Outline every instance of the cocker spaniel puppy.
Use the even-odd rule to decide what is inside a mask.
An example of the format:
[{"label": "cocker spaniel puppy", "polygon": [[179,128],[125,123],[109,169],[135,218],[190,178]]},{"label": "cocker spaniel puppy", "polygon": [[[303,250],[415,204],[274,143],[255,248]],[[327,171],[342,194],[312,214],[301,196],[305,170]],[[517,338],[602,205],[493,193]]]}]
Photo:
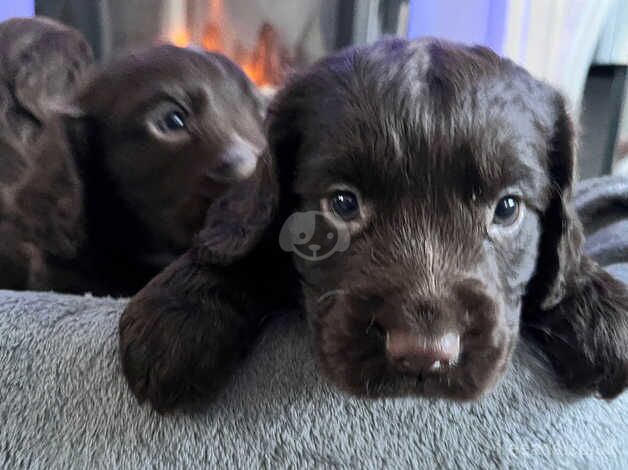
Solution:
[{"label": "cocker spaniel puppy", "polygon": [[5,23],[0,38],[13,33],[12,42],[2,48],[6,122],[0,133],[11,138],[0,140],[1,175],[0,264],[0,288],[37,289],[119,295],[132,295],[191,245],[194,234],[203,227],[206,209],[227,187],[252,175],[265,141],[262,130],[265,103],[254,86],[236,65],[222,55],[167,45],[157,46],[122,56],[86,77],[84,71],[92,54],[79,33],[46,20],[36,19]]},{"label": "cocker spaniel puppy", "polygon": [[443,41],[391,39],[332,55],[291,80],[272,103],[267,122],[268,151],[252,180],[231,189],[210,208],[206,225],[192,249],[150,283],[130,303],[120,321],[120,344],[123,369],[134,393],[161,411],[215,394],[258,331],[263,314],[297,304],[305,308],[322,371],[335,384],[354,395],[369,397],[412,395],[471,400],[490,390],[505,370],[521,332],[547,356],[563,384],[570,390],[613,398],[628,385],[628,289],[583,255],[581,226],[569,204],[574,177],[574,131],[563,99],[554,89],[530,76],[524,69],[484,48],[462,46]]},{"label": "cocker spaniel puppy", "polygon": [[85,259],[103,286],[92,290],[125,294],[134,293],[163,268],[190,247],[194,236],[203,226],[207,209],[212,201],[233,183],[248,178],[256,167],[258,155],[266,145],[262,129],[265,106],[262,96],[238,66],[222,55],[167,45],[161,45],[124,56],[103,68],[80,91],[74,116],[68,117],[68,128],[74,154],[84,182],[84,200],[87,223]]}]

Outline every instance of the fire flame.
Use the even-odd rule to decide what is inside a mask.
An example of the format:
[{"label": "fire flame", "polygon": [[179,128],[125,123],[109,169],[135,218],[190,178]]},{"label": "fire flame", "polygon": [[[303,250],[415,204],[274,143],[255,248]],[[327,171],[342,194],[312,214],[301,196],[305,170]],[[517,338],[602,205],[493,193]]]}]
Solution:
[{"label": "fire flame", "polygon": [[[286,73],[287,66],[290,62],[287,50],[282,45],[278,34],[271,24],[265,22],[260,28],[257,40],[252,50],[245,49],[239,42],[235,41],[230,50],[226,43],[230,37],[224,33],[223,28],[228,28],[225,18],[222,0],[212,0],[209,6],[209,20],[204,30],[201,44],[206,50],[223,53],[240,65],[244,71],[257,86],[270,86],[274,87],[282,83]],[[190,31],[186,29],[177,29],[168,35],[168,40],[179,47],[185,47],[193,43]]]},{"label": "fire flame", "polygon": [[170,34],[170,41],[175,45],[179,47],[184,47],[188,46],[191,42],[190,33],[186,30],[180,29],[182,30],[177,30]]}]

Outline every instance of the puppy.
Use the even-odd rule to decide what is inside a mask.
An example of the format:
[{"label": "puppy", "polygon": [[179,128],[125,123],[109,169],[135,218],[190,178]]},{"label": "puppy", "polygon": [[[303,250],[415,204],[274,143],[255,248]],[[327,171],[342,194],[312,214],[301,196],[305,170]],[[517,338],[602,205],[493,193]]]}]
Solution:
[{"label": "puppy", "polygon": [[[58,130],[52,142],[42,149],[46,161],[32,165],[41,175],[25,183],[18,199],[25,201],[23,211],[14,211],[12,227],[41,220],[56,224],[68,219],[60,213],[40,211],[46,201],[56,201],[72,214],[72,230],[65,241],[73,249],[29,253],[45,245],[48,232],[42,230],[28,236],[19,230],[0,234],[7,242],[9,276],[1,287],[40,289],[114,295],[131,295],[191,245],[194,234],[202,227],[207,207],[226,187],[251,175],[265,141],[261,130],[265,104],[255,87],[236,65],[221,55],[163,45],[121,57],[92,75],[79,89],[76,97],[60,105],[53,103],[56,113],[50,120]],[[71,200],[62,200],[51,188],[52,184],[74,188]],[[60,176],[50,170],[51,162],[63,159],[67,164]],[[15,259],[16,245],[23,246],[30,259]],[[62,177],[73,180],[71,186],[55,180]]]},{"label": "puppy", "polygon": [[367,397],[411,395],[467,400],[477,398],[492,388],[506,368],[521,332],[537,345],[568,389],[612,399],[626,388],[628,381],[628,289],[582,254],[582,229],[569,203],[574,177],[574,130],[561,95],[517,66],[482,47],[467,47],[442,41],[393,39],[332,55],[290,81],[271,104],[267,124],[269,153],[247,187],[235,187],[211,207],[207,221],[193,248],[132,299],[120,321],[120,345],[123,369],[134,393],[161,411],[216,393],[259,329],[260,314],[297,303],[305,309],[322,370],[331,381],[351,394]]},{"label": "puppy", "polygon": [[48,19],[31,18],[9,20],[0,24],[0,142],[0,288],[23,289],[29,287],[47,287],[49,274],[47,259],[70,259],[75,257],[82,238],[83,217],[81,199],[82,185],[66,140],[62,121],[58,117],[58,110],[66,107],[85,78],[93,61],[92,52],[88,44],[77,31]]},{"label": "puppy", "polygon": [[108,282],[95,292],[127,294],[133,293],[190,246],[194,235],[202,227],[209,204],[229,186],[250,176],[255,169],[258,154],[266,146],[262,130],[265,104],[257,89],[237,66],[222,55],[162,45],[125,56],[104,67],[79,93],[77,109],[68,121],[70,140],[85,185],[86,249],[83,255],[98,277]]}]

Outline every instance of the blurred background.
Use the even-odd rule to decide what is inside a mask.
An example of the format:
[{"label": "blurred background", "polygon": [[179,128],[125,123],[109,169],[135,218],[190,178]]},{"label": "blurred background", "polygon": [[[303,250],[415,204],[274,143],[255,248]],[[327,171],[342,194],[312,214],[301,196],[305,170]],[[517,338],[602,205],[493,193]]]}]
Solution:
[{"label": "blurred background", "polygon": [[223,52],[239,63],[259,86],[273,88],[279,86],[289,71],[304,66],[334,50],[348,45],[367,43],[388,33],[413,38],[427,35],[443,37],[471,44],[482,44],[526,67],[532,74],[553,84],[569,98],[574,113],[581,118],[582,134],[579,169],[581,178],[616,172],[628,173],[628,107],[624,105],[627,87],[628,43],[628,0],[268,0],[12,0],[0,2],[0,20],[13,16],[44,15],[56,18],[81,30],[87,37],[99,57],[105,60],[120,51],[165,40],[183,46],[193,43]]}]

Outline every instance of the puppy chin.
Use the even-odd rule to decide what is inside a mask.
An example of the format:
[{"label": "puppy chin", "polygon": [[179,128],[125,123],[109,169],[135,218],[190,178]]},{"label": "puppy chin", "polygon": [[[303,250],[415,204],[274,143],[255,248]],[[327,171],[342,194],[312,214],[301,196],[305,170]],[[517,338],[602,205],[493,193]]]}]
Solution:
[{"label": "puppy chin", "polygon": [[483,351],[475,351],[474,356],[462,360],[447,374],[440,376],[431,376],[417,382],[413,395],[435,398],[442,398],[459,401],[470,401],[479,399],[492,391],[503,376],[507,368],[512,352],[514,342],[505,334],[502,346],[489,348]]},{"label": "puppy chin", "polygon": [[[354,362],[338,357],[325,357],[323,352],[320,356],[321,362],[328,364],[324,369],[325,374],[332,383],[347,393],[357,397],[374,399],[382,398],[417,397],[447,399],[457,401],[471,401],[479,399],[490,392],[502,377],[510,356],[507,351],[494,352],[490,356],[502,356],[496,363],[489,365],[484,363],[471,365],[459,364],[443,375],[427,374],[423,376],[414,376],[398,373],[380,362],[378,358],[363,358]],[[342,371],[353,371],[346,374],[338,374]],[[329,367],[330,362],[335,362],[334,367]],[[356,371],[365,371],[361,375]]]},{"label": "puppy chin", "polygon": [[459,401],[476,400],[491,391],[505,372],[516,341],[516,332],[506,327],[498,325],[463,341],[469,350],[463,348],[459,361],[442,370],[414,375],[401,372],[388,360],[385,350],[385,339],[381,333],[375,330],[368,314],[352,308],[342,298],[338,298],[330,308],[319,312],[318,320],[310,320],[320,364],[325,375],[333,384],[349,394],[363,398],[385,398],[408,397],[441,398]]}]

